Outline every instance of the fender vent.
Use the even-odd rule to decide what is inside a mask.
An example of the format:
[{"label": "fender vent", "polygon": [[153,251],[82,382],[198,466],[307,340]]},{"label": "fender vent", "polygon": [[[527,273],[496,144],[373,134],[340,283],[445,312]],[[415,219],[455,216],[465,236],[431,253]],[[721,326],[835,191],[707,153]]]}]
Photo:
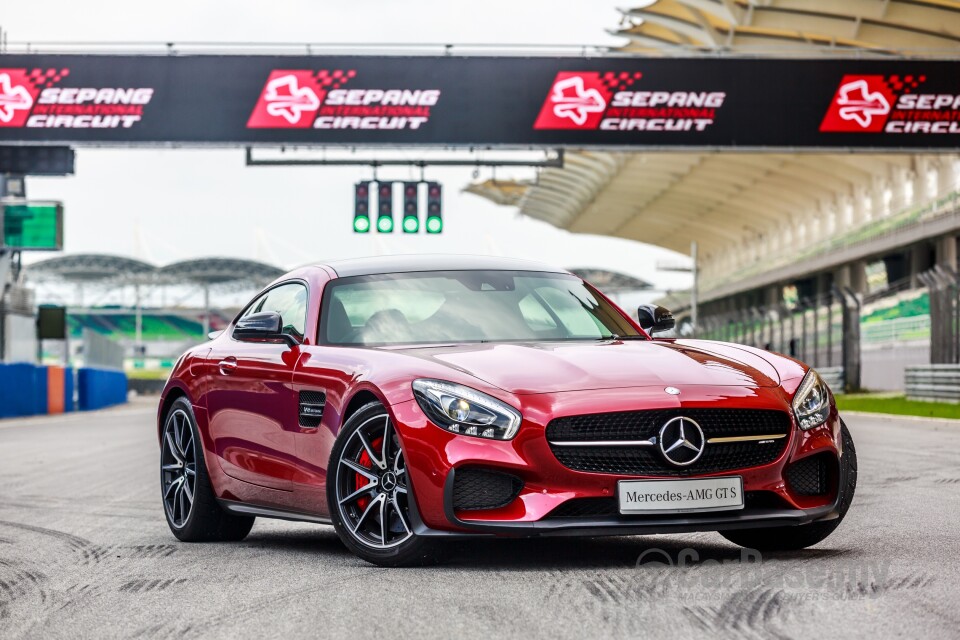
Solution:
[{"label": "fender vent", "polygon": [[326,400],[326,396],[324,392],[320,391],[299,391],[299,425],[305,427],[316,427],[321,423]]}]

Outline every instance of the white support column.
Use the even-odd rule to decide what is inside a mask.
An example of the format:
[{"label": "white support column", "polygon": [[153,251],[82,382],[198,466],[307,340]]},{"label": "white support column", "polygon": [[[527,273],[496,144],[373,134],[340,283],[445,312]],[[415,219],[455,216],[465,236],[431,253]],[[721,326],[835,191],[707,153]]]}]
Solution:
[{"label": "white support column", "polygon": [[886,180],[878,176],[874,176],[871,182],[870,193],[870,200],[871,220],[878,220],[886,217],[889,213],[884,196],[884,192],[887,185]]},{"label": "white support column", "polygon": [[915,177],[914,172],[907,168],[901,167],[896,167],[893,171],[892,188],[891,213],[896,214],[910,207],[914,198],[914,193],[907,193],[913,190],[913,186],[915,182]]},{"label": "white support column", "polygon": [[958,188],[958,177],[955,170],[955,156],[944,156],[939,159],[937,167],[937,196],[941,196],[949,192]]},{"label": "white support column", "polygon": [[867,203],[868,191],[864,185],[860,184],[854,189],[853,204],[853,212],[852,227],[857,228],[865,224],[870,221],[870,214]]}]

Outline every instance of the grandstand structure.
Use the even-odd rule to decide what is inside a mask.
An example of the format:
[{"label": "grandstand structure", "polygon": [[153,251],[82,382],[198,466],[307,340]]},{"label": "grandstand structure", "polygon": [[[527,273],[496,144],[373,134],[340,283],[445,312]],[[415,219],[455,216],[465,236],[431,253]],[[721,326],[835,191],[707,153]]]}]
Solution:
[{"label": "grandstand structure", "polygon": [[[232,318],[234,310],[214,308],[211,304],[211,293],[246,291],[254,292],[285,272],[281,268],[251,260],[213,257],[186,260],[159,266],[134,258],[104,254],[71,254],[40,261],[24,266],[24,279],[38,284],[49,283],[69,285],[77,295],[73,303],[68,306],[68,332],[76,352],[82,351],[84,331],[93,332],[122,344],[129,356],[127,362],[141,367],[147,358],[161,369],[187,347],[203,340],[210,331],[222,329]],[[161,305],[158,309],[141,304],[153,288],[199,288],[203,295],[204,304],[201,308]],[[115,290],[119,288],[132,288],[134,293],[134,305],[88,306],[84,299],[86,291]]]},{"label": "grandstand structure", "polygon": [[[912,302],[923,298],[924,273],[957,273],[960,232],[960,153],[870,153],[674,152],[616,152],[567,149],[563,168],[543,168],[535,183],[501,181],[474,184],[468,190],[496,202],[517,206],[521,213],[573,232],[623,237],[690,254],[697,243],[701,327],[687,327],[703,334],[728,323],[743,324],[744,312],[756,323],[786,322],[799,302],[809,307],[839,291],[849,291],[866,303],[866,316],[886,293]],[[609,32],[625,39],[618,52],[652,57],[905,58],[960,59],[960,0],[659,0],[623,9],[620,25]],[[928,340],[920,349],[928,359],[930,315],[925,322],[910,314],[911,337]],[[690,293],[677,292],[667,299],[681,321],[690,319]],[[910,302],[891,308],[912,314],[923,304]],[[875,319],[871,321],[871,336],[889,335]]]},{"label": "grandstand structure", "polygon": [[[125,346],[127,368],[167,369],[186,348],[204,340],[209,333],[226,327],[239,309],[214,307],[211,303],[211,293],[247,292],[252,296],[255,292],[284,273],[285,269],[260,262],[236,258],[196,258],[159,266],[134,258],[104,254],[69,254],[25,265],[25,279],[36,284],[68,285],[77,295],[67,314],[69,343],[73,345],[71,357],[82,359],[83,344],[88,331]],[[654,286],[650,282],[619,272],[587,267],[570,269],[574,273],[589,280],[615,299],[621,295],[651,291]],[[202,290],[204,305],[199,308],[163,304],[157,307],[140,304],[149,290],[164,287],[176,288],[193,287]],[[85,291],[98,293],[127,286],[134,290],[134,304],[89,305],[84,303]]]}]

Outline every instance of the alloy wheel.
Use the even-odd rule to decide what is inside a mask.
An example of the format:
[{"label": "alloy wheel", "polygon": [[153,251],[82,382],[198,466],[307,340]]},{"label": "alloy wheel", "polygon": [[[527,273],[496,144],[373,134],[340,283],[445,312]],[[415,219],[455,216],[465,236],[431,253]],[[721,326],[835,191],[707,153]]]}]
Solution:
[{"label": "alloy wheel", "polygon": [[357,542],[375,549],[387,549],[400,545],[413,536],[409,518],[408,485],[406,469],[395,430],[388,415],[379,415],[366,420],[350,435],[339,458],[335,482],[337,507],[345,527]]},{"label": "alloy wheel", "polygon": [[177,409],[168,416],[164,429],[161,459],[161,476],[164,507],[171,524],[178,529],[185,526],[192,510],[196,486],[197,471],[194,436],[189,417],[183,410]]}]

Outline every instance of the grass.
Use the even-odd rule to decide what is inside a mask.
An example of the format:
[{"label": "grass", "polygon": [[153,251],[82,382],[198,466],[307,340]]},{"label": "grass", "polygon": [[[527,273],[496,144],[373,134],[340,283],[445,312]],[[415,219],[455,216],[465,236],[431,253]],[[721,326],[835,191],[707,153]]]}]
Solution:
[{"label": "grass", "polygon": [[131,379],[148,380],[165,380],[170,374],[170,369],[131,369],[126,371],[127,377]]},{"label": "grass", "polygon": [[890,414],[952,419],[960,419],[960,404],[909,400],[903,396],[895,396],[887,394],[853,394],[849,395],[836,395],[836,402],[839,411],[857,411]]}]

